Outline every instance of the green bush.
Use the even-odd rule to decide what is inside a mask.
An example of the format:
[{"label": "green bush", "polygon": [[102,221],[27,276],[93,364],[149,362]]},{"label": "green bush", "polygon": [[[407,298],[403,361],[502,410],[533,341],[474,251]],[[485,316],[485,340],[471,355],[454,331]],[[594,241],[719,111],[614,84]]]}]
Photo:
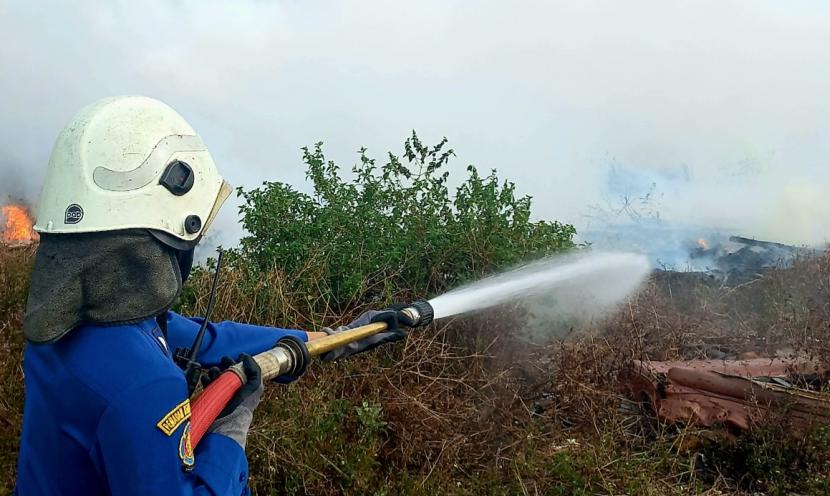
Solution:
[{"label": "green bush", "polygon": [[266,272],[277,268],[289,276],[296,291],[323,296],[314,300],[310,313],[330,311],[341,312],[359,305],[386,301],[402,292],[420,296],[432,295],[497,269],[573,247],[574,227],[562,223],[531,220],[531,197],[517,197],[514,183],[498,179],[495,170],[483,178],[473,166],[467,167],[468,177],[450,194],[448,164],[454,153],[445,139],[433,147],[425,146],[414,133],[405,141],[403,158],[390,153],[382,166],[362,148],[351,179],[345,179],[336,163],[326,160],[321,143],[303,150],[303,157],[314,192],[310,196],[282,182],[265,182],[261,187],[247,191],[241,188],[237,192],[244,200],[241,211],[248,235],[242,240],[237,259],[251,263],[257,271]]}]

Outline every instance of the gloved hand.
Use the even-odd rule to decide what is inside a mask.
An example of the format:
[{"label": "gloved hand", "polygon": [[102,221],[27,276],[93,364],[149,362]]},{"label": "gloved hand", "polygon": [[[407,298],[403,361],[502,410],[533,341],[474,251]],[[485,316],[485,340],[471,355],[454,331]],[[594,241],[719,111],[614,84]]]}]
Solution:
[{"label": "gloved hand", "polygon": [[336,329],[326,328],[321,329],[329,335],[377,322],[386,322],[389,326],[388,330],[379,333],[331,351],[319,357],[324,361],[332,361],[368,351],[386,343],[396,342],[406,338],[406,334],[400,327],[410,327],[414,324],[408,316],[400,311],[406,305],[396,304],[387,309],[380,311],[368,311],[362,314],[353,322],[345,326],[341,326]]},{"label": "gloved hand", "polygon": [[[261,400],[263,389],[262,374],[259,366],[250,354],[241,354],[238,359],[242,364],[247,381],[236,393],[208,431],[228,436],[238,443],[244,451],[246,444],[247,435],[253,418],[253,412]],[[202,379],[203,386],[207,385],[214,380],[226,369],[236,363],[229,357],[223,357],[219,367],[212,367]]]}]

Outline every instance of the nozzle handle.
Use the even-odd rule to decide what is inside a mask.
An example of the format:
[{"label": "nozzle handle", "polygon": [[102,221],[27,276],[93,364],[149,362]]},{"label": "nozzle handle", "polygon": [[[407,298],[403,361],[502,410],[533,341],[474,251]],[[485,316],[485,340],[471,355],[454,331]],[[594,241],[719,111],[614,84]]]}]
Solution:
[{"label": "nozzle handle", "polygon": [[337,333],[321,338],[305,343],[310,357],[316,357],[361,339],[375,335],[388,329],[388,324],[385,322],[377,322],[363,326]]}]

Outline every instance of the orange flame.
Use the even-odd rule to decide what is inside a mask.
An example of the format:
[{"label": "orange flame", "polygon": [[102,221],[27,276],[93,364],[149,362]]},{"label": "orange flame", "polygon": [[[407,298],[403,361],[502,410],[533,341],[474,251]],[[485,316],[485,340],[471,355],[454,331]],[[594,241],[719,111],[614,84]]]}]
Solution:
[{"label": "orange flame", "polygon": [[5,219],[4,228],[2,232],[2,241],[7,244],[28,243],[38,239],[38,235],[33,229],[33,222],[27,210],[24,206],[15,204],[8,204],[0,208],[1,213],[0,218]]},{"label": "orange flame", "polygon": [[709,250],[710,248],[708,242],[704,239],[702,238],[698,240],[698,245],[704,250]]}]

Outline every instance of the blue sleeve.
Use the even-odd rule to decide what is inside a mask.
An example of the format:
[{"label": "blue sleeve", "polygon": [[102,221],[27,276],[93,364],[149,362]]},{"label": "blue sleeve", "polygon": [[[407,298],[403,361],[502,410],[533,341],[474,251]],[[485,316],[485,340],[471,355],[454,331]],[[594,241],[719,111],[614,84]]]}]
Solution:
[{"label": "blue sleeve", "polygon": [[[274,347],[278,340],[289,335],[307,342],[307,335],[304,331],[284,329],[225,321],[218,323],[208,323],[198,358],[199,362],[206,366],[218,365],[224,355],[235,359],[240,353],[247,353],[253,355],[266,351]],[[167,312],[167,338],[171,350],[181,347],[190,347],[204,319],[194,318],[186,318],[174,312]]]},{"label": "blue sleeve", "polygon": [[[182,495],[240,496],[246,490],[248,467],[244,452],[240,446],[230,438],[217,434],[206,435],[194,452],[189,445],[189,404],[185,401],[186,395],[184,381],[168,379],[151,381],[142,386],[121,393],[102,416],[96,433],[97,445],[110,491],[113,496]],[[165,433],[157,424],[186,403],[186,415],[176,416],[167,424],[170,434]]]}]

